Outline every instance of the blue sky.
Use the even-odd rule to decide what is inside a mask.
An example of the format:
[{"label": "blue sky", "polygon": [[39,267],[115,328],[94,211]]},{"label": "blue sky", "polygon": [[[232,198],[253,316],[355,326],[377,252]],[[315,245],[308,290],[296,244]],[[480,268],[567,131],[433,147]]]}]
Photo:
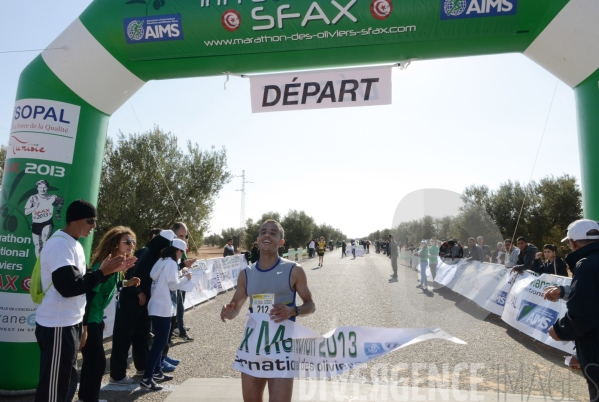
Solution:
[{"label": "blue sky", "polygon": [[[460,192],[469,184],[486,184],[493,188],[507,180],[528,181],[546,120],[547,126],[532,178],[537,180],[547,175],[569,174],[579,178],[580,173],[573,90],[521,54],[503,55],[413,62],[406,70],[393,69],[393,104],[386,106],[251,114],[249,79],[231,77],[224,91],[225,76],[217,77],[149,82],[112,116],[107,135],[141,131],[132,109],[137,113],[143,131],[156,125],[177,135],[182,147],[188,139],[204,148],[226,146],[229,170],[238,175],[245,169],[247,181],[246,217],[257,218],[269,209],[285,214],[290,209],[304,210],[320,223],[325,222],[341,229],[350,237],[358,237],[391,225],[396,208],[404,196],[413,191],[426,188],[439,188]],[[44,48],[76,18],[91,1],[85,0],[52,2],[23,0],[4,4],[5,19],[0,27],[0,52]],[[39,52],[0,53],[0,122],[0,141],[7,142],[19,73]],[[241,179],[235,179],[218,194],[210,231],[239,226]],[[549,108],[557,82],[557,88],[550,114]]]}]

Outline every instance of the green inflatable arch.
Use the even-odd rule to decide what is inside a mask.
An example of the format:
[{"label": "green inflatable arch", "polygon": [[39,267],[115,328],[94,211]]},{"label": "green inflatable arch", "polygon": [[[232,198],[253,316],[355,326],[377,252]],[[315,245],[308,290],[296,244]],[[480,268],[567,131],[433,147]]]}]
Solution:
[{"label": "green inflatable arch", "polygon": [[[20,76],[0,202],[2,225],[0,229],[0,352],[0,393],[23,392],[36,388],[39,354],[35,339],[35,306],[28,297],[29,279],[37,254],[48,232],[63,225],[67,205],[76,198],[97,199],[108,118],[149,80],[221,75],[224,71],[239,74],[398,62],[411,59],[426,59],[519,52],[546,68],[575,90],[577,100],[584,211],[587,218],[599,219],[599,66],[599,0],[189,0],[95,0],[49,47],[32,61]],[[89,254],[89,240],[84,245]]]}]

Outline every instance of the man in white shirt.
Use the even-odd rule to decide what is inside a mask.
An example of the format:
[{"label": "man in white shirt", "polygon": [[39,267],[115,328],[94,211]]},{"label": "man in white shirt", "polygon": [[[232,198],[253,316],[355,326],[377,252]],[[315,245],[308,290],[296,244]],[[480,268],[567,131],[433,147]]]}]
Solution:
[{"label": "man in white shirt", "polygon": [[47,242],[41,252],[41,267],[42,289],[46,290],[46,294],[36,313],[36,337],[40,350],[40,375],[35,397],[36,402],[54,401],[59,402],[71,402],[76,390],[78,379],[76,362],[82,334],[82,323],[86,302],[86,292],[103,282],[113,273],[123,271],[133,266],[136,258],[115,257],[105,259],[99,270],[88,273],[83,248],[77,240],[81,237],[87,237],[96,226],[97,218],[96,208],[90,203],[84,200],[74,200],[67,209],[65,228],[54,233]]}]

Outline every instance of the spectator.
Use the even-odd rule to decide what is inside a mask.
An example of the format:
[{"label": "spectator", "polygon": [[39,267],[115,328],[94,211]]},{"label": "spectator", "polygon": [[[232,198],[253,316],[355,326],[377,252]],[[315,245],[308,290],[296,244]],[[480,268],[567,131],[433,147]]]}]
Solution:
[{"label": "spectator", "polygon": [[[177,302],[177,312],[176,317],[171,325],[172,332],[181,339],[188,341],[193,341],[194,339],[187,334],[189,327],[184,325],[184,304],[186,295],[185,291],[176,290]],[[188,248],[189,235],[187,226],[182,222],[177,222],[172,225],[172,230],[177,238],[185,242]],[[175,366],[179,364],[180,360],[171,358],[167,355],[168,351],[168,345],[171,341],[172,334],[170,334],[168,342],[163,354],[163,364],[168,371],[173,371],[175,367],[169,367],[169,365]],[[195,263],[197,259],[188,259],[187,251],[185,250],[179,264],[179,269],[190,268]]]},{"label": "spectator", "polygon": [[567,235],[562,241],[568,240],[569,246],[574,251],[566,256],[566,260],[574,275],[570,287],[550,287],[545,289],[545,298],[556,302],[558,297],[567,300],[567,313],[548,329],[548,333],[555,341],[574,341],[578,359],[584,376],[587,381],[590,399],[595,402],[599,397],[599,355],[596,348],[599,343],[599,311],[597,307],[599,303],[599,224],[591,220],[584,219],[573,222],[568,226]]},{"label": "spectator", "polygon": [[484,239],[482,236],[478,236],[477,239],[477,243],[483,252],[483,262],[490,262],[491,260],[492,254],[491,250],[489,246],[484,244]]},{"label": "spectator", "polygon": [[313,258],[315,250],[316,243],[315,240],[310,240],[310,242],[308,244],[308,250],[309,258]]},{"label": "spectator", "polygon": [[[106,358],[103,344],[104,326],[104,311],[112,301],[118,284],[126,287],[139,286],[140,280],[136,277],[123,281],[120,272],[109,276],[107,280],[86,293],[87,302],[83,319],[83,330],[81,348],[83,359],[80,375],[80,384],[78,394],[79,400],[85,402],[98,402],[102,379],[106,366]],[[111,229],[104,235],[92,257],[91,263],[92,267],[92,272],[98,270],[105,259],[111,255],[116,256],[131,256],[136,243],[136,237],[131,228],[120,226]],[[128,385],[134,383],[133,379],[125,377],[121,379],[110,378],[110,384],[121,385]]]},{"label": "spectator", "polygon": [[492,263],[499,264],[503,265],[505,262],[506,251],[505,250],[505,246],[503,242],[498,242],[497,245],[497,249],[493,252],[491,260]]},{"label": "spectator", "polygon": [[80,199],[72,202],[66,210],[66,226],[52,235],[42,249],[40,256],[42,289],[47,289],[46,294],[36,312],[36,323],[35,334],[40,350],[40,363],[39,380],[35,395],[35,402],[60,401],[72,401],[78,384],[77,363],[77,355],[82,339],[82,324],[86,303],[86,293],[107,280],[111,274],[129,269],[137,259],[118,256],[103,260],[98,270],[88,273],[83,248],[77,239],[87,237],[96,226],[97,218],[96,208],[89,202]]},{"label": "spectator", "polygon": [[150,236],[149,240],[150,240],[157,236],[163,230],[159,228],[152,228],[150,232]]},{"label": "spectator", "polygon": [[174,239],[171,245],[162,250],[160,255],[161,259],[156,262],[150,273],[152,281],[152,297],[148,305],[148,311],[152,322],[152,326],[155,337],[147,362],[144,374],[139,386],[155,391],[163,389],[156,383],[173,379],[173,377],[164,374],[162,370],[161,355],[167,345],[172,319],[177,313],[176,291],[192,277],[190,271],[180,277],[178,263],[188,246],[182,239]]},{"label": "spectator", "polygon": [[234,251],[233,240],[232,238],[229,238],[226,245],[224,247],[223,253],[223,257],[231,256],[234,255]]},{"label": "spectator", "polygon": [[518,260],[519,250],[518,248],[514,246],[511,239],[506,239],[504,240],[505,250],[506,248],[505,264],[506,268],[510,268],[511,269],[516,265]]},{"label": "spectator", "polygon": [[342,258],[346,257],[346,248],[347,246],[345,240],[343,240],[341,245],[342,251]]},{"label": "spectator", "polygon": [[429,255],[428,249],[426,241],[423,240],[421,243],[421,247],[418,253],[420,264],[420,282],[417,287],[424,290],[428,290],[427,278],[426,273],[426,269],[428,265],[428,261]]},{"label": "spectator", "polygon": [[546,244],[543,249],[543,253],[545,257],[545,261],[544,263],[539,255],[542,253],[537,253],[538,259],[537,257],[534,261],[532,270],[538,274],[550,274],[568,277],[567,266],[566,264],[557,254],[556,246],[551,244]]},{"label": "spectator", "polygon": [[[250,263],[252,264],[259,260],[260,252],[259,248],[258,247],[258,243],[254,241],[253,246],[250,252]],[[298,257],[298,261],[299,260],[302,258],[300,254]]]},{"label": "spectator", "polygon": [[520,251],[518,257],[517,264],[513,267],[512,272],[516,272],[521,273],[525,270],[532,270],[534,261],[536,259],[537,249],[534,245],[528,243],[528,240],[522,236],[517,239],[517,245]]},{"label": "spectator", "polygon": [[449,257],[451,257],[450,250],[451,252],[451,248],[448,241],[447,240],[443,240],[439,248],[439,256],[443,259],[447,257],[449,253]]},{"label": "spectator", "polygon": [[468,239],[468,252],[466,256],[467,260],[470,261],[475,261],[484,262],[485,260],[485,256],[480,246],[476,243],[474,238],[472,237]]},{"label": "spectator", "polygon": [[464,249],[463,244],[455,239],[454,238],[455,245],[453,249],[452,247],[452,258],[457,258],[459,259],[464,258]]},{"label": "spectator", "polygon": [[355,253],[356,247],[356,243],[354,239],[352,239],[351,242],[351,251],[354,258],[355,260],[356,256]]},{"label": "spectator", "polygon": [[429,256],[429,265],[431,272],[431,274],[433,279],[433,281],[436,276],[436,268],[438,264],[439,247],[437,245],[437,241],[435,237],[434,237],[430,239]]},{"label": "spectator", "polygon": [[147,363],[148,349],[147,345],[150,337],[150,321],[147,308],[151,293],[151,283],[150,272],[154,264],[160,257],[161,250],[168,246],[176,237],[172,230],[162,230],[160,234],[148,242],[144,248],[136,251],[135,255],[138,259],[134,267],[126,273],[126,278],[139,277],[141,282],[139,287],[122,288],[119,294],[119,302],[116,309],[110,365],[110,376],[115,379],[120,379],[126,376],[128,353],[131,345],[134,365],[137,370],[137,375],[143,375]]},{"label": "spectator", "polygon": [[390,276],[393,278],[397,278],[397,271],[398,267],[397,263],[398,253],[398,249],[397,244],[394,239],[392,235],[389,235],[390,243],[391,264],[393,272],[394,273]]}]

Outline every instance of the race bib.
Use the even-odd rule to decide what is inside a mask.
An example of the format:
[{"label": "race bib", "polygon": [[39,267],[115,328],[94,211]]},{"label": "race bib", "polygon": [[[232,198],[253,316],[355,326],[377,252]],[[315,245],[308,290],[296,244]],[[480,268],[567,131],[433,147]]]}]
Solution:
[{"label": "race bib", "polygon": [[274,294],[253,294],[252,297],[252,309],[254,313],[264,313],[269,314],[270,310],[274,304]]}]

